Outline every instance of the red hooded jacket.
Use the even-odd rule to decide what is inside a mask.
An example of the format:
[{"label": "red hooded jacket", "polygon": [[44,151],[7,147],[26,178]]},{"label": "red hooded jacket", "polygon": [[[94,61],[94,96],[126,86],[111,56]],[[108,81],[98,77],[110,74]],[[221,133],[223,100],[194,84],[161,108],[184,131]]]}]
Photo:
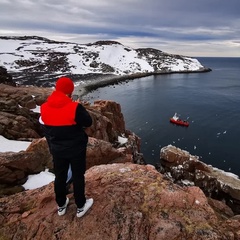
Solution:
[{"label": "red hooded jacket", "polygon": [[74,102],[67,96],[63,93],[59,91],[54,91],[48,98],[46,102],[42,104],[40,108],[43,131],[48,142],[51,153],[55,156],[74,156],[78,155],[81,150],[86,147],[88,137],[84,130],[85,127],[90,127],[92,123],[92,119],[87,111],[80,103]]}]

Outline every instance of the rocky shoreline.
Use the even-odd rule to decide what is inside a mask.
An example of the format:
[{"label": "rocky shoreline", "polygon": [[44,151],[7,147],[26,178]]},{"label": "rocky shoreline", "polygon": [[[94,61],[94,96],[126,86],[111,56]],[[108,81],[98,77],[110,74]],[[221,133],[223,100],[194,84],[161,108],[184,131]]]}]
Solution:
[{"label": "rocky shoreline", "polygon": [[77,82],[81,79],[81,84],[77,85],[75,89],[75,92],[81,97],[82,97],[88,93],[88,92],[93,91],[101,87],[103,87],[121,83],[124,82],[135,79],[155,75],[160,75],[173,74],[178,73],[176,74],[197,73],[202,73],[212,71],[210,68],[206,68],[204,67],[203,69],[195,71],[162,71],[150,73],[139,73],[128,75],[122,75],[102,74],[95,74],[75,75],[70,75],[70,76],[73,80]]},{"label": "rocky shoreline", "polygon": [[229,206],[235,215],[240,214],[240,180],[237,175],[227,173],[219,169],[215,168],[200,161],[198,156],[194,156],[186,151],[171,145],[162,148],[160,154],[160,165],[158,169],[162,174],[166,174],[176,183],[182,186],[198,186],[204,193],[208,197],[219,200],[223,202],[228,206]]}]

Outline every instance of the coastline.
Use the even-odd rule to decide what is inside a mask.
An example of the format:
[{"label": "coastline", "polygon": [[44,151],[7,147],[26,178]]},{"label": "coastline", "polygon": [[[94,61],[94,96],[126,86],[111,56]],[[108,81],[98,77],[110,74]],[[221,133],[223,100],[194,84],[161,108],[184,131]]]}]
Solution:
[{"label": "coastline", "polygon": [[139,78],[155,75],[177,74],[182,74],[201,73],[213,71],[209,68],[205,68],[204,66],[204,68],[194,71],[168,71],[154,72],[148,73],[150,72],[144,73],[137,73],[129,75],[121,75],[101,74],[94,74],[88,75],[87,79],[83,80],[84,84],[81,84],[75,87],[75,92],[80,96],[78,97],[82,97],[88,93],[102,87],[113,85],[122,82]]},{"label": "coastline", "polygon": [[84,81],[84,84],[81,84],[75,87],[75,90],[79,96],[80,97],[82,97],[88,93],[102,87],[113,85],[122,82],[135,79],[144,77],[149,76],[154,74],[151,73],[136,73],[138,74],[124,75],[112,75],[106,74],[108,75],[103,74],[99,75],[92,75],[92,79],[88,79],[87,81]]}]

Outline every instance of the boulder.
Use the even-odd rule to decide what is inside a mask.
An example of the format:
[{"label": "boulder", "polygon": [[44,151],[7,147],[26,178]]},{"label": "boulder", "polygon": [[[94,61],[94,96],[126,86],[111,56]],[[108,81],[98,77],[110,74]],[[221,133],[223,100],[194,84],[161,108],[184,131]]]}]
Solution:
[{"label": "boulder", "polygon": [[190,239],[194,240],[229,239],[240,239],[240,217],[235,216],[226,220],[219,218],[209,204],[207,199],[202,191],[197,187],[181,187],[165,179],[153,166],[133,164],[128,163],[126,164],[114,164],[95,166],[89,169],[86,173],[86,196],[94,198],[94,204],[87,214],[81,218],[76,218],[76,206],[74,202],[73,194],[69,194],[70,202],[65,216],[59,217],[56,212],[57,208],[54,198],[54,188],[52,183],[44,187],[38,189],[25,191],[14,195],[0,199],[0,239],[57,239],[61,240],[76,239],[90,240],[97,239],[151,240],[160,239]]},{"label": "boulder", "polygon": [[99,111],[102,115],[107,117],[113,124],[113,128],[119,133],[123,133],[125,130],[125,123],[123,115],[121,111],[121,105],[113,101],[105,100],[99,100],[94,102],[94,108]]},{"label": "boulder", "polygon": [[0,134],[9,139],[19,140],[20,139],[28,139],[39,138],[43,135],[38,121],[39,113],[30,110],[37,107],[37,103],[41,102],[40,100],[36,101],[35,95],[42,96],[46,97],[47,96],[46,92],[51,92],[46,89],[40,91],[39,88],[29,87],[14,87],[3,84],[0,84]]},{"label": "boulder", "polygon": [[[26,109],[20,109],[16,106],[17,109],[15,113],[6,112],[0,111],[0,135],[3,135],[5,138],[13,140],[30,139],[36,138],[40,138],[42,134],[40,126],[38,122],[37,117],[39,117],[39,115]],[[13,109],[13,107],[11,108],[9,109]]]},{"label": "boulder", "polygon": [[111,142],[114,142],[118,139],[116,138],[122,134],[125,134],[126,129],[125,128],[125,123],[123,115],[121,111],[121,108],[119,104],[113,101],[105,100],[98,100],[100,101],[95,101],[93,105],[92,106],[88,105],[84,105],[87,109],[89,112],[93,120],[93,123],[91,127],[87,129],[87,132],[89,136]]},{"label": "boulder", "polygon": [[51,156],[48,149],[46,139],[35,139],[25,151],[21,151],[16,153],[14,152],[8,152],[0,153],[0,184],[20,184],[26,181],[26,177],[30,174],[34,174],[38,173],[42,171],[46,168],[51,168],[52,165]]},{"label": "boulder", "polygon": [[133,160],[130,156],[126,154],[126,149],[125,147],[119,148],[114,148],[110,142],[103,141],[103,140],[92,138],[90,136],[89,141],[87,147],[87,158],[86,156],[87,162],[87,169],[93,166],[98,165],[111,163],[122,162],[120,163],[129,162],[133,162]]}]

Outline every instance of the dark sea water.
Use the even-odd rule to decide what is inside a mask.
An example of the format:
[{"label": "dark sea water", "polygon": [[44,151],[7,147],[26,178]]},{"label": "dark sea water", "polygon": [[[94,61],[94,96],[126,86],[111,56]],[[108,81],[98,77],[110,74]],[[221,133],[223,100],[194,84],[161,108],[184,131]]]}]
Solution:
[{"label": "dark sea water", "polygon": [[[212,71],[207,73],[175,74],[153,76],[132,80],[126,83],[102,88],[88,94],[85,98],[94,100],[99,99],[113,100],[121,104],[122,110],[125,120],[126,128],[136,133],[142,139],[141,150],[147,163],[154,164],[159,162],[160,149],[164,146],[171,144],[184,150],[187,150],[190,154],[200,156],[201,161],[228,172],[234,173],[240,176],[240,160],[239,151],[240,123],[240,58],[199,58],[198,59],[203,65],[212,69]],[[188,119],[190,124],[189,128],[174,125],[169,122],[169,118],[173,116],[176,111],[182,119]]]}]

